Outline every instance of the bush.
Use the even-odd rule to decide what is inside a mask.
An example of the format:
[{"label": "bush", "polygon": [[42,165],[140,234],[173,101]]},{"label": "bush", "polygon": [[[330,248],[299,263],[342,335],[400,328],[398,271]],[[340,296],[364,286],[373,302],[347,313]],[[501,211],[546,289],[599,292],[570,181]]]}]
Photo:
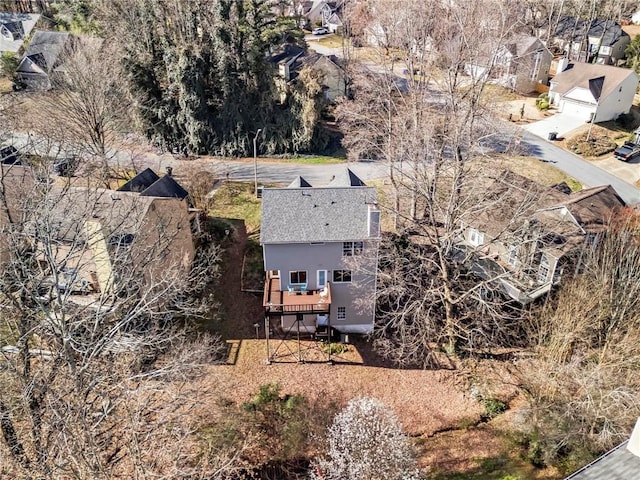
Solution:
[{"label": "bush", "polygon": [[0,72],[5,76],[11,79],[14,79],[16,71],[20,62],[18,58],[14,53],[10,52],[4,52],[0,58]]},{"label": "bush", "polygon": [[549,97],[548,93],[544,93],[540,95],[539,95],[535,102],[536,106],[539,110],[547,110],[549,107]]},{"label": "bush", "polygon": [[489,420],[505,412],[508,408],[508,404],[498,399],[494,398],[487,398],[482,401],[485,411],[483,415],[483,419]]}]

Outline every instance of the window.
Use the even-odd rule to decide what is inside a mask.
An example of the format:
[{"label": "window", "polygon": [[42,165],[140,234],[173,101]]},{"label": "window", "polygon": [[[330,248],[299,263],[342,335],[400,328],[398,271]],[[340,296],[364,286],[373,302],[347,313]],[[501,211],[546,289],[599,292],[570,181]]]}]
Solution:
[{"label": "window", "polygon": [[483,241],[483,233],[478,231],[478,230],[472,228],[470,229],[469,230],[469,243],[474,246],[477,246],[482,245]]},{"label": "window", "polygon": [[342,306],[341,307],[337,307],[337,320],[346,320],[346,307]]},{"label": "window", "polygon": [[333,273],[333,282],[340,283],[344,283],[351,282],[352,280],[352,274],[351,270],[334,270]]},{"label": "window", "polygon": [[307,282],[307,272],[305,271],[290,271],[290,284],[306,284]]},{"label": "window", "polygon": [[369,237],[376,238],[380,236],[380,211],[371,209],[369,212],[368,224],[369,230]]},{"label": "window", "polygon": [[532,81],[536,81],[538,77],[539,74],[541,61],[542,53],[541,51],[537,51],[534,58],[533,65],[530,76],[530,80]]},{"label": "window", "polygon": [[507,261],[510,265],[515,266],[517,262],[518,258],[518,247],[516,246],[510,246],[508,252]]},{"label": "window", "polygon": [[343,256],[348,256],[361,255],[363,250],[363,242],[359,241],[360,242],[343,242]]},{"label": "window", "polygon": [[326,286],[327,276],[327,271],[325,270],[318,270],[317,273],[317,288],[320,289],[325,287]]},{"label": "window", "polygon": [[547,280],[549,273],[549,263],[545,255],[544,257],[544,254],[541,258],[538,273],[538,282],[541,283],[545,283]]}]

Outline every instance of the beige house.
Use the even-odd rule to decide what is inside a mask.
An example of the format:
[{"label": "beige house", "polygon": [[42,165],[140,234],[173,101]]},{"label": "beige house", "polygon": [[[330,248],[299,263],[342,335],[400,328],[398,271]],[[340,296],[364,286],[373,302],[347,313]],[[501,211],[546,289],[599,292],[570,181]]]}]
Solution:
[{"label": "beige house", "polygon": [[487,188],[488,196],[494,199],[492,208],[462,219],[459,244],[472,260],[472,270],[479,275],[495,282],[508,296],[521,303],[527,303],[550,291],[559,282],[565,269],[575,269],[579,264],[581,251],[584,246],[595,245],[607,227],[609,219],[614,211],[624,206],[624,202],[611,186],[603,186],[570,193],[567,186],[556,188],[545,187],[515,174],[508,172],[497,177]]},{"label": "beige house", "polygon": [[116,191],[98,188],[60,186],[39,183],[31,168],[13,166],[3,169],[1,177],[0,209],[5,208],[0,217],[0,237],[4,237],[0,249],[0,258],[5,262],[28,244],[34,251],[35,257],[43,266],[42,286],[55,285],[57,290],[71,293],[76,301],[89,304],[98,298],[108,297],[122,288],[135,289],[138,281],[148,286],[159,285],[186,276],[191,267],[195,254],[191,230],[191,215],[186,198],[151,196],[132,191]]}]

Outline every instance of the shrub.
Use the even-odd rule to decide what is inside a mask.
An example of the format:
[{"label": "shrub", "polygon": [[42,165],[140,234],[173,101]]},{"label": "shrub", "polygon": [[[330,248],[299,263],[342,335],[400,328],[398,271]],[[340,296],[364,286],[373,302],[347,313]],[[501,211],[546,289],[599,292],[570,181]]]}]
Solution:
[{"label": "shrub", "polygon": [[482,417],[487,420],[494,418],[500,414],[505,412],[508,408],[508,404],[498,399],[494,398],[487,398],[482,401],[485,411]]},{"label": "shrub", "polygon": [[16,55],[12,52],[4,52],[0,58],[0,73],[8,78],[13,79],[14,77],[20,61]]}]

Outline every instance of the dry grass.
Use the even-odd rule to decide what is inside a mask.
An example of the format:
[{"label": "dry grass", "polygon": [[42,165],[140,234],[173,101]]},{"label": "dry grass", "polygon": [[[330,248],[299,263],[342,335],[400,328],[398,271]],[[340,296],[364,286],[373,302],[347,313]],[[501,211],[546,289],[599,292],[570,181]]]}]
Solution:
[{"label": "dry grass", "polygon": [[579,182],[554,166],[541,161],[535,157],[511,155],[503,155],[497,158],[487,160],[492,163],[492,168],[500,168],[507,169],[543,185],[550,186],[565,182],[575,191],[581,190],[582,186]]},{"label": "dry grass", "polygon": [[[282,386],[283,393],[302,394],[311,399],[328,398],[339,404],[345,404],[349,399],[362,396],[376,397],[397,412],[407,432],[413,435],[431,435],[437,431],[458,426],[462,418],[479,418],[482,412],[481,405],[469,397],[464,381],[456,371],[404,370],[363,364],[345,365],[283,363],[266,365],[265,340],[242,339],[235,365],[210,367],[207,373],[207,382],[216,382],[232,401],[241,402],[249,400],[262,384],[276,383]],[[362,351],[353,349],[349,354],[353,359],[362,358]]]}]

